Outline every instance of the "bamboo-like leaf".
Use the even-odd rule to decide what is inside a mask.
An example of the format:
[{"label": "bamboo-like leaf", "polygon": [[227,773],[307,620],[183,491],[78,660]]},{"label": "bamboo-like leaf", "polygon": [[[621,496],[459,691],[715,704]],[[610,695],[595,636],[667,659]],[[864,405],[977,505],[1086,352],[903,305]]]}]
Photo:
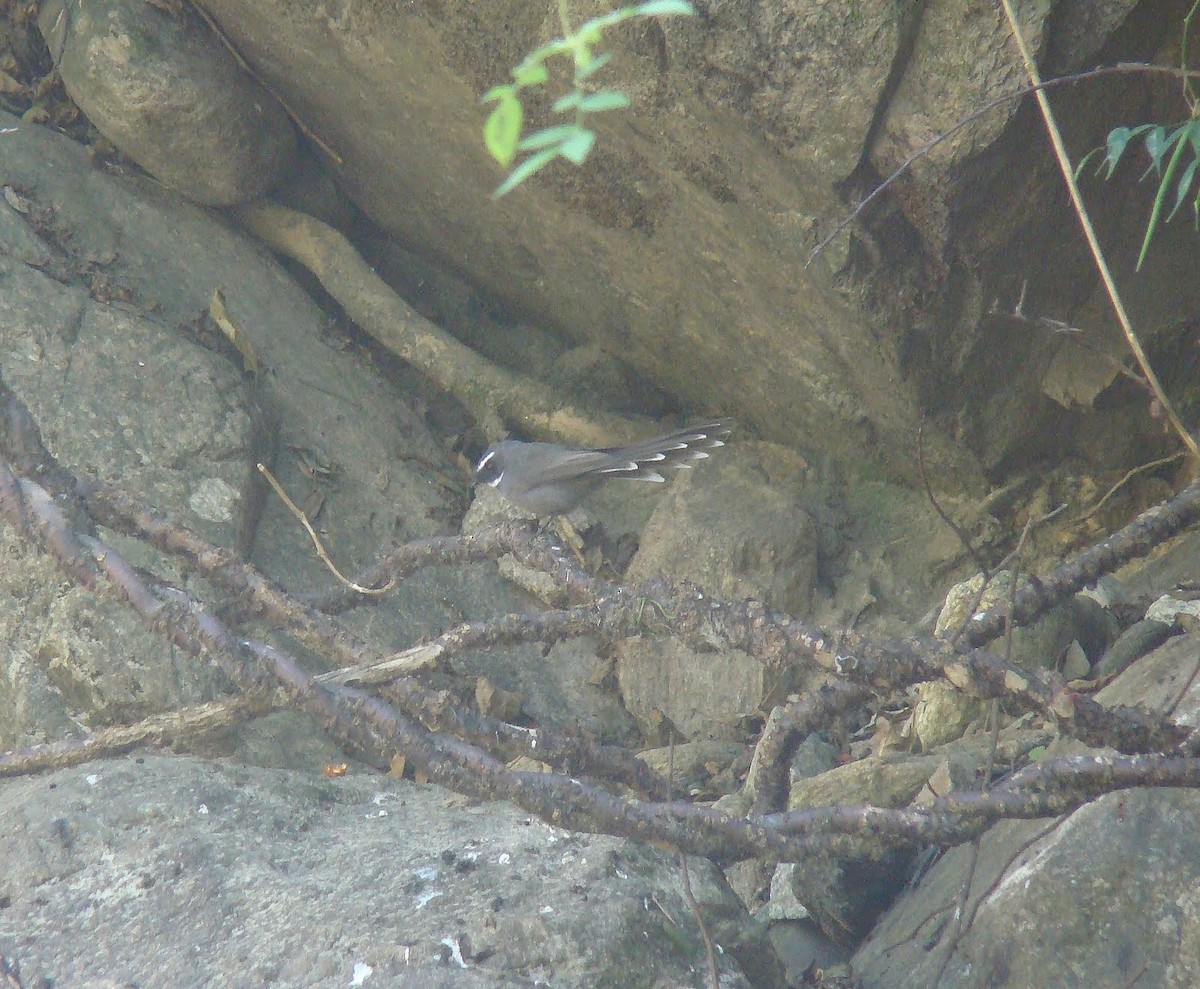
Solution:
[{"label": "bamboo-like leaf", "polygon": [[1191,189],[1199,162],[1195,159],[1186,167],[1177,184],[1175,201],[1166,221],[1170,222],[1181,207]]}]

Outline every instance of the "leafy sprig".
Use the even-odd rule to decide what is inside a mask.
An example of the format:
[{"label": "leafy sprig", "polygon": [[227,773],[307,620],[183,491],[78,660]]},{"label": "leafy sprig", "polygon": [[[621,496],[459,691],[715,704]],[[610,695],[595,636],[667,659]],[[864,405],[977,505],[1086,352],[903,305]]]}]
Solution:
[{"label": "leafy sprig", "polygon": [[[1096,155],[1104,153],[1096,171],[1106,171],[1105,180],[1110,179],[1130,143],[1141,137],[1151,163],[1140,178],[1145,179],[1152,171],[1159,178],[1159,185],[1151,211],[1137,263],[1138,271],[1143,265],[1154,233],[1162,220],[1162,213],[1173,187],[1173,203],[1165,221],[1170,222],[1191,194],[1196,182],[1197,169],[1200,164],[1200,120],[1194,118],[1170,128],[1155,124],[1115,128],[1108,134],[1105,147],[1093,149],[1081,160],[1076,170],[1076,178]],[[1200,227],[1200,189],[1191,201],[1194,222]]]},{"label": "leafy sprig", "polygon": [[[1103,147],[1094,149],[1081,160],[1075,171],[1077,180],[1088,162],[1103,151],[1104,156],[1097,170],[1102,171],[1107,164],[1106,180],[1111,178],[1129,144],[1137,138],[1141,138],[1151,163],[1141,177],[1143,181],[1152,171],[1158,176],[1159,185],[1148,221],[1136,267],[1140,271],[1148,252],[1153,236],[1162,221],[1162,212],[1173,186],[1175,199],[1165,222],[1170,222],[1192,191],[1200,162],[1200,101],[1191,84],[1192,76],[1189,72],[1189,39],[1193,19],[1200,11],[1200,0],[1194,0],[1182,22],[1180,49],[1180,69],[1182,81],[1182,98],[1189,111],[1189,119],[1171,128],[1149,123],[1131,127],[1117,127],[1110,132]],[[1200,190],[1191,201],[1195,226],[1200,229]],[[1163,160],[1169,151],[1170,155],[1164,171]]]},{"label": "leafy sprig", "polygon": [[[496,103],[484,126],[484,140],[489,152],[504,168],[511,168],[519,153],[528,153],[493,193],[493,199],[504,195],[559,156],[579,165],[586,159],[595,142],[595,132],[585,125],[589,114],[628,107],[630,98],[620,90],[602,88],[589,92],[584,84],[611,60],[610,53],[596,53],[607,28],[634,18],[695,14],[688,0],[652,0],[620,8],[590,20],[572,30],[569,23],[566,0],[558,0],[563,36],[529,53],[511,73],[513,82],[494,87],[482,96],[482,103]],[[550,76],[545,62],[560,56],[570,56],[574,65],[573,88],[552,103],[552,112],[571,115],[572,122],[540,129],[523,138],[524,110],[520,95],[522,90],[544,84]]]}]

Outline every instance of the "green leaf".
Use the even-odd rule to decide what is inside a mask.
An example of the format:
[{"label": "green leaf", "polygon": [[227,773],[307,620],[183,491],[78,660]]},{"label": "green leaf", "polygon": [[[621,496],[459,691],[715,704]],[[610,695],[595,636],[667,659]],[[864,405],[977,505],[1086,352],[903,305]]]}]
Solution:
[{"label": "green leaf", "polygon": [[1108,172],[1106,176],[1106,180],[1111,178],[1132,136],[1131,130],[1126,127],[1119,127],[1112,130],[1107,136],[1105,162],[1108,166]]},{"label": "green leaf", "polygon": [[686,0],[650,0],[637,5],[633,9],[638,16],[656,16],[695,15],[694,6]]},{"label": "green leaf", "polygon": [[531,63],[527,60],[511,71],[517,85],[523,88],[545,83],[548,79],[548,71],[542,62]]},{"label": "green leaf", "polygon": [[515,95],[515,88],[511,85],[505,84],[496,86],[489,90],[481,96],[480,101],[484,103],[490,102],[504,98],[507,95]]},{"label": "green leaf", "polygon": [[637,16],[637,10],[633,7],[623,7],[584,22],[575,33],[576,37],[583,38],[592,43],[598,41],[606,28]]},{"label": "green leaf", "polygon": [[515,156],[523,120],[523,108],[521,102],[512,91],[499,95],[499,102],[486,121],[484,128],[484,142],[490,154],[505,168],[510,166]]},{"label": "green leaf", "polygon": [[1154,125],[1146,124],[1132,129],[1125,127],[1117,127],[1109,133],[1106,143],[1105,163],[1108,167],[1106,178],[1110,180],[1130,140],[1152,129]]},{"label": "green leaf", "polygon": [[1189,131],[1190,124],[1184,124],[1173,130],[1167,131],[1164,127],[1158,126],[1151,127],[1147,134],[1145,141],[1146,150],[1150,154],[1155,172],[1159,172],[1163,156]]},{"label": "green leaf", "polygon": [[1098,147],[1088,152],[1080,161],[1076,167],[1073,174],[1074,179],[1078,182],[1087,165],[1096,155],[1100,153],[1105,149]]},{"label": "green leaf", "polygon": [[573,47],[573,58],[575,69],[577,74],[582,71],[587,71],[592,64],[596,61],[596,57],[593,52],[593,48],[601,40],[598,36],[594,41],[590,40],[579,44]]},{"label": "green leaf", "polygon": [[1156,172],[1160,170],[1162,155],[1168,146],[1165,137],[1165,129],[1160,126],[1154,126],[1147,134],[1145,140],[1145,148],[1151,159],[1153,167]]},{"label": "green leaf", "polygon": [[583,163],[595,142],[595,133],[584,128],[577,128],[576,133],[561,143],[558,149],[559,154],[578,165]]},{"label": "green leaf", "polygon": [[585,95],[581,90],[574,90],[557,99],[551,106],[552,112],[561,113],[574,110],[579,106]]},{"label": "green leaf", "polygon": [[[1149,249],[1154,233],[1158,228],[1168,187],[1177,171],[1187,144],[1179,140],[1157,190],[1148,221],[1140,253],[1135,266],[1135,270],[1140,271],[1148,254]],[[1176,133],[1176,137],[1181,136],[1183,131],[1181,126]]]},{"label": "green leaf", "polygon": [[578,68],[575,78],[577,83],[591,76],[610,61],[612,57],[611,53],[602,53],[594,58],[584,66]]},{"label": "green leaf", "polygon": [[624,18],[612,19],[611,15],[606,18],[598,18],[582,25],[573,37],[576,48],[580,45],[595,46],[602,40],[605,27],[609,26]]},{"label": "green leaf", "polygon": [[518,149],[524,151],[529,151],[560,144],[580,128],[573,124],[546,128],[535,132],[520,141]]},{"label": "green leaf", "polygon": [[530,65],[543,63],[552,57],[570,49],[570,43],[565,39],[557,39],[541,46],[528,54],[523,61],[522,65]]},{"label": "green leaf", "polygon": [[492,199],[497,199],[504,195],[538,171],[556,157],[559,153],[559,147],[551,147],[544,150],[526,159],[518,166],[492,194]]},{"label": "green leaf", "polygon": [[615,90],[603,90],[598,92],[584,96],[578,103],[578,108],[583,112],[598,112],[630,106],[630,99],[626,94]]},{"label": "green leaf", "polygon": [[1167,218],[1168,223],[1178,211],[1190,191],[1199,162],[1194,158],[1184,171],[1177,184],[1175,202]]}]

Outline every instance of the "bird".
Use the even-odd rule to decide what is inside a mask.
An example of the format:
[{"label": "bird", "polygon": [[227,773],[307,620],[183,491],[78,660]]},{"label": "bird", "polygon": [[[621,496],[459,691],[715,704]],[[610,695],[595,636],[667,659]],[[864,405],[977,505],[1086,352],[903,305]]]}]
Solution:
[{"label": "bird", "polygon": [[488,447],[474,469],[474,485],[494,488],[519,508],[540,517],[568,514],[594,488],[609,479],[627,479],[663,483],[666,479],[660,471],[667,468],[690,469],[696,461],[709,458],[709,450],[723,446],[734,425],[732,418],[719,418],[629,445],[605,448],[576,448],[550,443],[506,440]]}]

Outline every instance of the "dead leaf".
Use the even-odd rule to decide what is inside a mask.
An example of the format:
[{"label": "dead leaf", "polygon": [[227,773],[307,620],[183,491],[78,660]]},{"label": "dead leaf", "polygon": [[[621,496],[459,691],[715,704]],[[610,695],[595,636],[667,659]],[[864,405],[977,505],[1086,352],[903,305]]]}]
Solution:
[{"label": "dead leaf", "polygon": [[11,186],[5,185],[3,188],[3,196],[7,203],[15,210],[23,214],[28,215],[30,211],[30,201],[13,190]]},{"label": "dead leaf", "polygon": [[256,356],[246,333],[229,319],[222,288],[218,287],[214,292],[210,304],[209,315],[242,356],[244,371],[257,377],[259,368]]},{"label": "dead leaf", "polygon": [[508,721],[517,717],[520,713],[523,699],[520,694],[498,687],[485,677],[479,677],[476,682],[475,691],[475,699],[481,713],[493,717]]}]

